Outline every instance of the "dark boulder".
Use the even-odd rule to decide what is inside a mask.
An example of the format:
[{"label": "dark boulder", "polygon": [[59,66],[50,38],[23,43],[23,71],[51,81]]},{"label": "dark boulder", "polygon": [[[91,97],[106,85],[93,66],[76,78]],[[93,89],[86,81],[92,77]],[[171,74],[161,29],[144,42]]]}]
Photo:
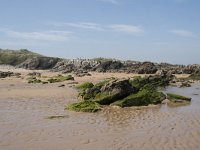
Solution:
[{"label": "dark boulder", "polygon": [[101,64],[97,66],[96,71],[101,72],[106,72],[112,70],[117,70],[122,68],[123,66],[123,64],[119,61],[115,61],[109,60],[111,61],[106,61],[101,63]]},{"label": "dark boulder", "polygon": [[14,73],[9,71],[8,72],[4,72],[0,71],[0,78],[4,78],[9,77],[14,75]]},{"label": "dark boulder", "polygon": [[137,70],[136,68],[136,73],[141,74],[155,74],[156,73],[158,69],[156,67],[154,63],[148,62],[144,62],[144,64],[143,62]]}]

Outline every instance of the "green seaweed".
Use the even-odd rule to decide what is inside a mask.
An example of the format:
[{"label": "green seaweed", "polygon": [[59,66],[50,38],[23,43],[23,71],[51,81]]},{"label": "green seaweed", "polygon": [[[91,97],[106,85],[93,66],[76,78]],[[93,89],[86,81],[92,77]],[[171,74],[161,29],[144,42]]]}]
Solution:
[{"label": "green seaweed", "polygon": [[74,80],[74,76],[73,78],[72,75],[65,76],[59,75],[52,77],[46,81],[49,81],[51,83],[61,82],[69,80]]},{"label": "green seaweed", "polygon": [[[128,84],[124,84],[124,82],[120,82],[120,80],[115,79],[117,80],[110,79],[102,81],[94,85],[86,82],[85,84],[79,85],[79,89],[81,89],[78,95],[82,97],[82,101],[68,106],[67,107],[68,110],[81,111],[90,112],[94,112],[100,110],[101,105],[114,105],[122,107],[141,106],[146,106],[150,104],[159,104],[169,96],[173,97],[173,100],[179,101],[179,99],[184,99],[188,101],[192,99],[186,98],[179,95],[171,94],[167,95],[161,92],[158,92],[159,88],[167,86],[172,78],[164,75],[165,76],[161,76],[155,75],[157,76],[152,76],[141,78],[143,77],[135,77],[134,79],[130,79]],[[109,81],[114,80],[111,82]]]},{"label": "green seaweed", "polygon": [[71,104],[67,106],[66,107],[67,110],[79,112],[96,112],[100,110],[101,108],[101,107],[98,103],[91,101],[82,101],[80,102]]},{"label": "green seaweed", "polygon": [[189,97],[187,97],[180,95],[172,93],[167,93],[167,100],[168,98],[171,102],[175,102],[186,101],[191,101],[191,98]]},{"label": "green seaweed", "polygon": [[93,101],[94,101],[102,105],[108,105],[118,100],[119,100],[120,96],[119,98],[119,93],[110,93],[104,92],[102,93],[98,93],[95,97]]},{"label": "green seaweed", "polygon": [[116,105],[122,107],[139,106],[146,106],[150,104],[158,104],[162,102],[166,97],[162,92],[152,92],[144,89],[144,90],[137,92],[139,93],[129,95],[129,96],[121,100],[117,101],[111,105]]},{"label": "green seaweed", "polygon": [[94,84],[90,82],[86,82],[82,84],[76,86],[76,88],[83,90],[85,90],[89,88],[91,88],[95,85]]}]

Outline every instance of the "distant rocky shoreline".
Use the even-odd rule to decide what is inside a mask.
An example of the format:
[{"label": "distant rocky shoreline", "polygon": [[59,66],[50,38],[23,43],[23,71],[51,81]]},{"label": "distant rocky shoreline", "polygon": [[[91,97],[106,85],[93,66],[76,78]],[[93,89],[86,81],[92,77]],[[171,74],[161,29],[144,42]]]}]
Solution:
[{"label": "distant rocky shoreline", "polygon": [[165,63],[142,62],[127,60],[128,61],[123,61],[112,59],[99,58],[93,59],[73,59],[73,60],[42,56],[42,55],[34,53],[25,49],[20,50],[16,51],[12,50],[6,50],[0,49],[0,64],[12,65],[18,68],[30,69],[31,70],[39,69],[43,70],[47,70],[47,69],[55,72],[62,71],[60,72],[67,73],[74,72],[78,74],[88,74],[86,73],[91,71],[102,72],[121,72],[125,73],[148,74],[154,74],[157,72],[163,70],[161,71],[169,72],[172,74],[199,74],[200,72],[200,64],[186,65],[176,65]]}]

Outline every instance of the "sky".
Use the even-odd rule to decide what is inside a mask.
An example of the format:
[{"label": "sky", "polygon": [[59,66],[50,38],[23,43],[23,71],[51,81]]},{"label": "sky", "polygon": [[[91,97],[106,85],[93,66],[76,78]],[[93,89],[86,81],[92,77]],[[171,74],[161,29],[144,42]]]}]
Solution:
[{"label": "sky", "polygon": [[200,0],[0,0],[0,48],[15,49],[27,49],[44,55],[65,58],[94,58],[99,57],[114,58],[124,60],[151,61],[156,62],[166,62],[176,64],[200,64]]}]

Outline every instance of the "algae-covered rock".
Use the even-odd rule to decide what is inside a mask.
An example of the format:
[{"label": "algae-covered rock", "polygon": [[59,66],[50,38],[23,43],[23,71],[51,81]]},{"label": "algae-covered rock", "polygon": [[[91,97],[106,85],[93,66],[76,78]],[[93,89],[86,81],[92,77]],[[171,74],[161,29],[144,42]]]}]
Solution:
[{"label": "algae-covered rock", "polygon": [[90,82],[87,82],[76,86],[76,88],[83,90],[85,90],[89,88],[91,88],[95,85],[94,84]]},{"label": "algae-covered rock", "polygon": [[[72,104],[67,107],[68,110],[82,111],[93,112],[99,110],[101,105],[111,105],[123,107],[140,106],[146,106],[150,104],[159,104],[163,102],[166,98],[166,95],[163,93],[158,91],[159,87],[163,87],[168,86],[170,82],[173,78],[174,76],[170,74],[167,74],[163,72],[161,75],[149,76],[143,77],[145,78],[140,77],[136,77],[133,79],[108,79],[94,85],[91,83],[85,83],[78,86],[80,90],[79,96],[83,97],[82,98],[82,101],[78,103]],[[192,99],[188,98],[187,98],[176,95],[170,94],[166,94],[169,99],[178,101],[179,99],[183,99],[188,101]]]},{"label": "algae-covered rock", "polygon": [[98,103],[91,101],[82,101],[80,102],[71,104],[67,106],[66,107],[67,111],[68,110],[79,112],[96,112],[100,110],[101,108],[101,107]]},{"label": "algae-covered rock", "polygon": [[171,93],[167,93],[167,99],[171,101],[172,102],[176,102],[174,103],[179,102],[186,101],[190,102],[191,100],[191,98],[190,97],[186,97],[181,95]]},{"label": "algae-covered rock", "polygon": [[135,94],[132,94],[125,98],[112,104],[112,105],[116,105],[122,107],[139,106],[146,106],[150,104],[158,104],[162,102],[162,101],[166,99],[165,93],[164,95],[162,92],[154,92],[146,90],[142,90]]},{"label": "algae-covered rock", "polygon": [[151,86],[155,89],[158,89],[156,88],[161,87],[169,85],[169,83],[173,78],[173,76],[168,76],[165,74],[161,76],[157,75],[153,76],[147,76],[143,78],[141,77],[135,77],[134,79],[130,80],[131,85],[137,89],[138,91],[145,86]]},{"label": "algae-covered rock", "polygon": [[82,90],[79,94],[79,96],[80,96],[85,100],[94,99],[97,94],[101,92],[101,88],[107,83],[111,80],[105,80],[103,81],[102,81],[96,84],[92,87],[91,88],[83,89]]},{"label": "algae-covered rock", "polygon": [[119,80],[112,80],[104,85],[100,90],[101,92],[96,95],[94,99],[96,102],[102,105],[107,105],[112,103],[116,101],[124,98],[125,97],[126,97],[132,93],[136,92],[135,91],[135,87],[134,89],[129,82],[129,80],[125,79],[121,79]]},{"label": "algae-covered rock", "polygon": [[43,82],[39,79],[33,78],[35,79],[32,79],[28,80],[28,83],[39,83]]},{"label": "algae-covered rock", "polygon": [[113,80],[101,82],[97,84],[92,87],[87,89],[80,94],[84,100],[91,100],[96,102],[102,105],[108,105],[118,100],[122,99],[127,96],[131,93],[134,92],[134,89],[129,82],[130,81],[126,79],[122,79],[120,80]]},{"label": "algae-covered rock", "polygon": [[171,93],[167,93],[167,99],[170,101],[167,103],[169,107],[170,107],[185,106],[190,104],[191,100],[191,98],[176,94]]},{"label": "algae-covered rock", "polygon": [[70,75],[66,76],[58,75],[53,77],[52,77],[49,79],[47,80],[51,83],[61,82],[69,80],[75,80],[73,79],[75,78]]}]

